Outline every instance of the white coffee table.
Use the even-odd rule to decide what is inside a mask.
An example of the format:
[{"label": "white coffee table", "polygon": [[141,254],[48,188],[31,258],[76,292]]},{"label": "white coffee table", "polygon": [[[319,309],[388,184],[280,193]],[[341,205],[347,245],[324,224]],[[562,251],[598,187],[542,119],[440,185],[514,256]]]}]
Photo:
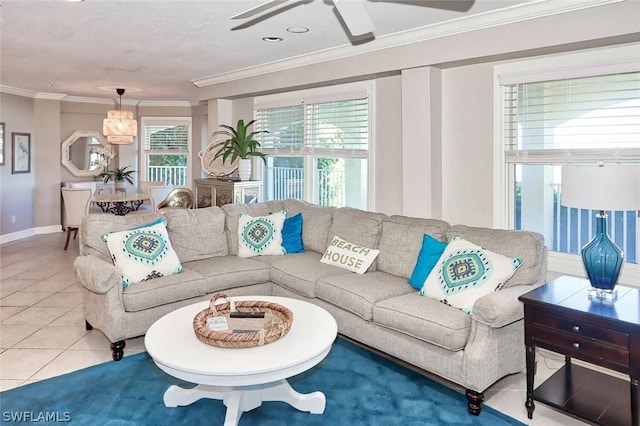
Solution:
[{"label": "white coffee table", "polygon": [[260,407],[263,401],[282,401],[301,411],[319,414],[324,412],[326,399],[321,391],[301,395],[291,387],[286,379],[308,370],[324,359],[328,354],[337,335],[337,325],[334,318],[323,309],[307,302],[288,298],[260,296],[231,297],[232,300],[261,300],[274,302],[285,306],[293,312],[293,320],[291,328],[287,335],[275,342],[262,346],[247,348],[222,348],[205,344],[196,338],[192,324],[194,316],[209,305],[207,301],[181,308],[162,317],[151,326],[145,336],[146,349],[158,367],[172,376],[196,384],[194,388],[186,389],[173,385],[168,388],[163,399],[166,407],[186,406],[202,398],[221,399],[227,408],[224,426],[237,425],[242,413]]}]

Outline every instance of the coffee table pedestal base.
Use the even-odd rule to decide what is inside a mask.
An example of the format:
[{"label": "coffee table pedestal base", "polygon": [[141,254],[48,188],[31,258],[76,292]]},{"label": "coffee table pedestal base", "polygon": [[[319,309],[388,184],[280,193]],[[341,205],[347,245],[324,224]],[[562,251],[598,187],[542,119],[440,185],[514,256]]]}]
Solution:
[{"label": "coffee table pedestal base", "polygon": [[325,411],[326,399],[322,392],[314,392],[307,394],[301,394],[294,390],[285,379],[276,382],[260,385],[232,387],[223,387],[204,385],[199,385],[190,389],[186,389],[173,385],[168,388],[163,397],[164,404],[168,407],[187,406],[203,398],[222,400],[227,409],[224,426],[236,426],[243,412],[249,411],[259,407],[266,401],[280,401],[288,404],[300,411],[321,414]]}]

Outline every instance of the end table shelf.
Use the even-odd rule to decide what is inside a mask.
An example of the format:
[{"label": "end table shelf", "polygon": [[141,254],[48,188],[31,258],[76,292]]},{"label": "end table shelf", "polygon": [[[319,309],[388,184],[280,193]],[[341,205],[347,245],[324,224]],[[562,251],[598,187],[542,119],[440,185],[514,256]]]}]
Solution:
[{"label": "end table shelf", "polygon": [[569,364],[562,367],[534,391],[534,399],[555,408],[598,424],[609,425],[631,425],[631,412],[629,382],[594,370],[576,365]]},{"label": "end table shelf", "polygon": [[[588,298],[590,284],[584,279],[562,277],[520,296],[520,300],[524,303],[527,380],[527,398],[525,403],[529,418],[533,418],[535,400],[595,424],[610,426],[640,426],[640,394],[638,387],[640,376],[640,289],[618,286],[618,299],[614,301]],[[535,347],[544,348],[565,356],[565,365],[534,390],[535,362]],[[572,363],[572,358],[629,375],[629,381]]]}]

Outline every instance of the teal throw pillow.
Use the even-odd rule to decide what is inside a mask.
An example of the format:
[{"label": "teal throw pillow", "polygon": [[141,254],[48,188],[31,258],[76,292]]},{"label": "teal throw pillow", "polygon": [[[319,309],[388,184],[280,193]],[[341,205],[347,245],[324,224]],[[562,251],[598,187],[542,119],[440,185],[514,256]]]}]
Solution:
[{"label": "teal throw pillow", "polygon": [[293,253],[304,253],[305,251],[303,247],[302,234],[303,217],[301,212],[295,215],[286,218],[283,226],[282,235],[283,238],[282,245],[288,254]]},{"label": "teal throw pillow", "polygon": [[408,281],[413,287],[419,290],[421,289],[429,274],[434,267],[447,246],[447,243],[439,241],[424,233],[423,238],[422,247],[420,251],[412,274]]},{"label": "teal throw pillow", "polygon": [[123,288],[136,283],[168,275],[177,274],[183,271],[181,263],[170,242],[166,228],[166,219],[160,218],[153,222],[124,231],[106,233],[101,236],[106,243],[111,255],[114,265],[121,271]]}]

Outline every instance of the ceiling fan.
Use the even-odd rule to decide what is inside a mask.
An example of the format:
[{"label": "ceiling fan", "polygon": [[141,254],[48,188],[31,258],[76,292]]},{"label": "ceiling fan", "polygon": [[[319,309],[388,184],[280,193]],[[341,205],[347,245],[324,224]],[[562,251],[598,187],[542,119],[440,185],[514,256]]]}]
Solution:
[{"label": "ceiling fan", "polygon": [[[375,29],[374,25],[366,11],[364,5],[364,0],[331,0],[336,11],[352,36],[356,37],[372,33]],[[244,19],[252,17],[291,0],[268,0],[266,2],[231,17],[231,19]],[[443,3],[465,3],[470,7],[474,0],[450,0],[446,2],[435,0],[431,4],[419,2],[428,7],[449,8]],[[401,3],[403,0],[387,0]],[[416,4],[415,0],[408,3]]]}]

